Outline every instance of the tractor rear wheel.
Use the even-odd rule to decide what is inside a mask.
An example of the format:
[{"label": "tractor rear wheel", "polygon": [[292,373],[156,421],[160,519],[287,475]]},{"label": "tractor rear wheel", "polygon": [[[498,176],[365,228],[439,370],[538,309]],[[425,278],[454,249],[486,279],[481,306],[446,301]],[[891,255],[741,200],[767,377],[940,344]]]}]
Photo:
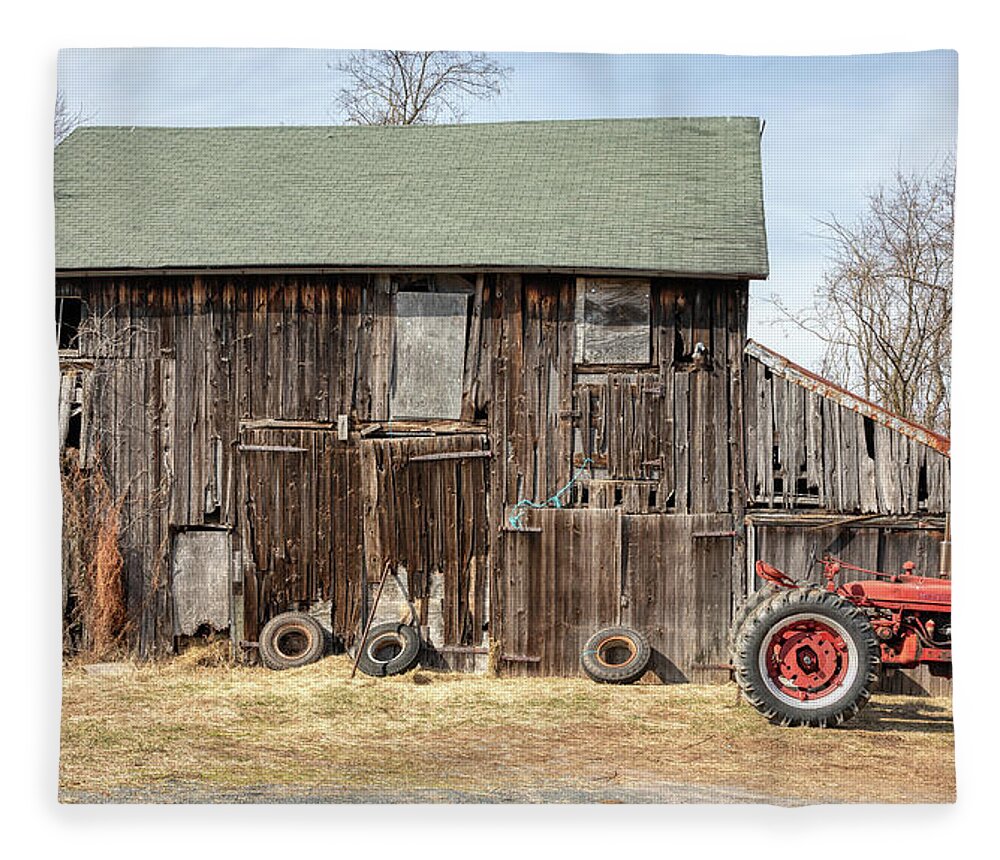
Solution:
[{"label": "tractor rear wheel", "polygon": [[749,595],[744,604],[736,613],[728,635],[727,646],[731,661],[735,661],[735,647],[741,635],[743,626],[750,615],[764,602],[782,591],[780,587],[766,582],[756,591]]},{"label": "tractor rear wheel", "polygon": [[784,590],[761,603],[745,620],[739,632],[733,655],[737,682],[748,701],[771,721],[781,725],[836,726],[853,717],[869,700],[879,667],[879,648],[870,623],[863,611],[841,596],[816,586]]}]

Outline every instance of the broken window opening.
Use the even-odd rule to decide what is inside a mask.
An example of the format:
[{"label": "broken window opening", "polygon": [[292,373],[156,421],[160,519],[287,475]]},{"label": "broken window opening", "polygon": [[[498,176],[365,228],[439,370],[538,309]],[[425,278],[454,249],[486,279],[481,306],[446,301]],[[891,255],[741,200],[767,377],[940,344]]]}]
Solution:
[{"label": "broken window opening", "polygon": [[927,467],[925,463],[919,467],[918,478],[918,488],[917,499],[918,503],[927,502],[929,496]]},{"label": "broken window opening", "polygon": [[79,351],[79,332],[86,315],[86,303],[78,297],[56,297],[57,342],[59,351]]},{"label": "broken window opening", "polygon": [[70,413],[67,429],[66,437],[64,441],[64,448],[79,450],[81,445],[82,431],[82,409],[77,405]]},{"label": "broken window opening", "polygon": [[686,362],[690,354],[690,350],[687,349],[683,335],[679,329],[675,329],[674,346],[674,351],[673,360],[675,364],[682,364]]},{"label": "broken window opening", "polygon": [[866,452],[869,459],[875,460],[875,429],[873,419],[867,416],[863,416],[863,424]]}]

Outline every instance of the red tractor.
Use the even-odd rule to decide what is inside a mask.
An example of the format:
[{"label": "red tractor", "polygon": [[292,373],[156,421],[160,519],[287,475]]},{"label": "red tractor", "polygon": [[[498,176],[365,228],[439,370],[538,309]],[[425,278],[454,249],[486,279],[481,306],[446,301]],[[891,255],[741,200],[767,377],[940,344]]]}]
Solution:
[{"label": "red tractor", "polygon": [[[825,587],[797,582],[773,566],[758,560],[756,574],[767,583],[750,597],[735,619],[728,644],[737,682],[748,701],[773,722],[783,725],[836,726],[858,713],[868,701],[881,664],[905,669],[926,663],[933,674],[951,678],[951,580],[913,575],[914,562],[905,562],[902,575],[887,574],[856,567],[836,558],[826,557],[820,561],[827,581]],[[841,570],[857,571],[873,577],[834,584]]]}]

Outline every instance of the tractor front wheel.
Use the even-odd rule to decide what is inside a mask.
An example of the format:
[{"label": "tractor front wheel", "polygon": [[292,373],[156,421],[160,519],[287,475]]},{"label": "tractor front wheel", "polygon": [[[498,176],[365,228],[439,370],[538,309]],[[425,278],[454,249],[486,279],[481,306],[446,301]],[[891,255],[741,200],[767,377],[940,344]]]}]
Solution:
[{"label": "tractor front wheel", "polygon": [[879,648],[869,621],[861,610],[843,597],[816,586],[784,590],[764,601],[745,619],[739,631],[733,654],[737,681],[747,700],[771,721],[782,725],[837,726],[855,715],[868,701],[878,676]]}]

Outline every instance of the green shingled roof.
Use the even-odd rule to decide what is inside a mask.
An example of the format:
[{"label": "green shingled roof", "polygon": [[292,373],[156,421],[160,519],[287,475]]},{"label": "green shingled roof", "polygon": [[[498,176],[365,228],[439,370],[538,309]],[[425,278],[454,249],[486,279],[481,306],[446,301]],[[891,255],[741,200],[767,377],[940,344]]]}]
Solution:
[{"label": "green shingled roof", "polygon": [[592,120],[411,127],[78,128],[55,151],[56,263],[58,269],[293,266],[601,269],[726,276],[767,277],[758,120],[751,118],[673,118],[663,119]]}]

